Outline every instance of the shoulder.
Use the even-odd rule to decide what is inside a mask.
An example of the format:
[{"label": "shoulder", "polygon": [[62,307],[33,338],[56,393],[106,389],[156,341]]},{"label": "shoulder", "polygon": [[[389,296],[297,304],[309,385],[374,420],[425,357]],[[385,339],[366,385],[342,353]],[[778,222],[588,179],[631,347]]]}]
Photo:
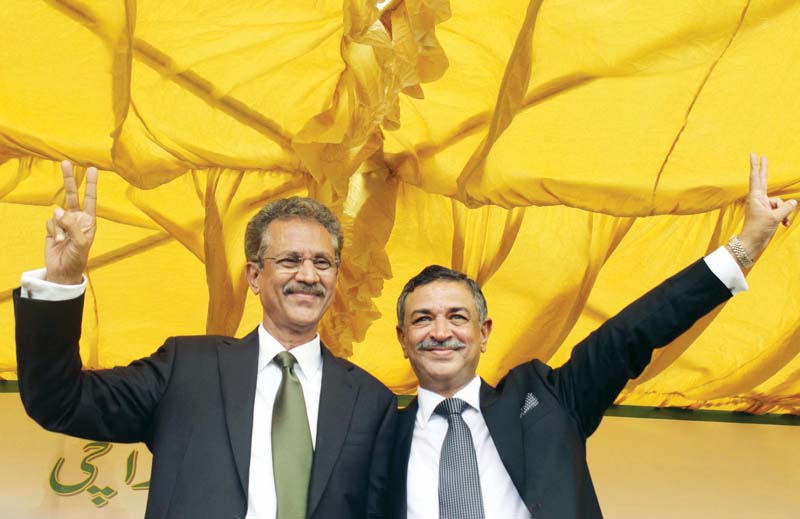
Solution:
[{"label": "shoulder", "polygon": [[185,345],[202,347],[203,346],[216,346],[222,344],[231,344],[240,340],[232,337],[219,335],[187,335],[185,336],[173,336],[171,338],[180,343]]},{"label": "shoulder", "polygon": [[394,398],[394,394],[379,380],[367,371],[355,364],[343,358],[334,355],[325,348],[323,356],[323,362],[331,362],[337,365],[348,373],[363,389],[373,393],[382,399]]},{"label": "shoulder", "polygon": [[484,382],[482,390],[482,399],[486,401],[503,400],[511,399],[513,401],[518,401],[521,406],[530,395],[534,395],[540,400],[553,400],[560,401],[558,387],[560,383],[558,370],[551,367],[540,360],[535,359],[512,368],[494,388]]},{"label": "shoulder", "polygon": [[498,383],[496,388],[499,392],[520,385],[525,386],[533,382],[537,382],[546,383],[551,377],[554,369],[537,358],[517,366],[511,369]]},{"label": "shoulder", "polygon": [[216,364],[218,355],[221,348],[236,344],[238,340],[230,337],[210,335],[198,335],[196,336],[174,336],[168,337],[160,348],[152,354],[150,358],[167,357],[178,363],[187,362],[210,362]]},{"label": "shoulder", "polygon": [[215,351],[219,346],[232,345],[239,340],[228,336],[212,335],[184,335],[182,336],[171,336],[164,342],[164,347],[178,348],[182,351]]}]

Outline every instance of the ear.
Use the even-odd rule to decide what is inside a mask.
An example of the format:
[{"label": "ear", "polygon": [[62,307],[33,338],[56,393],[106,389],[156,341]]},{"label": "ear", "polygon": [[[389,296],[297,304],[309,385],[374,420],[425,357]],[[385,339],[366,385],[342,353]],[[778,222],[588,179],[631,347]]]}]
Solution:
[{"label": "ear", "polygon": [[400,325],[396,325],[396,335],[399,342],[403,351],[404,358],[408,359],[409,357],[406,347],[405,342],[405,334],[403,330]]},{"label": "ear", "polygon": [[481,326],[481,352],[485,353],[487,346],[488,339],[491,332],[492,326],[492,320],[488,317]]},{"label": "ear", "polygon": [[254,294],[259,295],[260,289],[258,282],[261,272],[257,266],[257,265],[252,262],[247,262],[245,275],[251,290]]}]

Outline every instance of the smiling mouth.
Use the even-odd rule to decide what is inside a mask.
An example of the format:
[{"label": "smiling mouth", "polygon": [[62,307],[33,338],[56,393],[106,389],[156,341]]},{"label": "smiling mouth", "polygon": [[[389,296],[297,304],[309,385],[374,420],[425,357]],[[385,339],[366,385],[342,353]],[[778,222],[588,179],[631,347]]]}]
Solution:
[{"label": "smiling mouth", "polygon": [[450,348],[435,348],[437,349],[421,350],[422,351],[428,353],[434,357],[441,357],[446,358],[452,356],[457,350]]},{"label": "smiling mouth", "polygon": [[315,308],[323,304],[323,299],[322,295],[302,292],[294,292],[286,294],[287,302],[288,304],[310,308],[313,307]]}]

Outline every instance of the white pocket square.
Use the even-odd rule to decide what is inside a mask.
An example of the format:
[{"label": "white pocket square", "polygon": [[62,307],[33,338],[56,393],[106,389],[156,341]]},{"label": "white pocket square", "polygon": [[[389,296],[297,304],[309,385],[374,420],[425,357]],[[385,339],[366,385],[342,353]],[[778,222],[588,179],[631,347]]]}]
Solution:
[{"label": "white pocket square", "polygon": [[526,394],[524,403],[520,410],[520,414],[519,417],[521,418],[529,412],[534,408],[539,405],[539,401],[534,394],[530,392]]}]

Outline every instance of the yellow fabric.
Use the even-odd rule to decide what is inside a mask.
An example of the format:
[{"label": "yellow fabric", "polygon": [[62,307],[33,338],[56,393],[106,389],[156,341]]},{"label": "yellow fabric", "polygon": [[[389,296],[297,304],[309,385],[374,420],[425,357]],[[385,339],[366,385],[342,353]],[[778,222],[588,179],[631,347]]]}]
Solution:
[{"label": "yellow fabric", "polygon": [[[726,241],[741,225],[750,149],[769,156],[771,195],[800,196],[800,100],[800,3],[788,1],[559,1],[390,0],[377,4],[361,0],[195,0],[169,1],[7,0],[0,13],[4,34],[0,54],[0,288],[0,376],[14,379],[15,359],[10,292],[23,270],[41,266],[45,220],[63,199],[58,160],[100,167],[99,230],[90,262],[82,354],[90,367],[112,366],[151,353],[168,334],[247,333],[260,321],[260,308],[243,281],[242,231],[249,216],[269,199],[307,193],[330,205],[343,220],[347,237],[337,297],[321,328],[324,341],[399,391],[412,392],[416,381],[395,340],[394,302],[404,282],[430,262],[463,269],[483,283],[495,329],[478,371],[493,383],[511,367],[531,357],[562,364],[575,342],[652,285]],[[800,240],[796,226],[780,233],[748,277],[752,291],[739,296],[654,357],[653,365],[620,396],[619,403],[800,413],[800,282],[797,274]]]}]

